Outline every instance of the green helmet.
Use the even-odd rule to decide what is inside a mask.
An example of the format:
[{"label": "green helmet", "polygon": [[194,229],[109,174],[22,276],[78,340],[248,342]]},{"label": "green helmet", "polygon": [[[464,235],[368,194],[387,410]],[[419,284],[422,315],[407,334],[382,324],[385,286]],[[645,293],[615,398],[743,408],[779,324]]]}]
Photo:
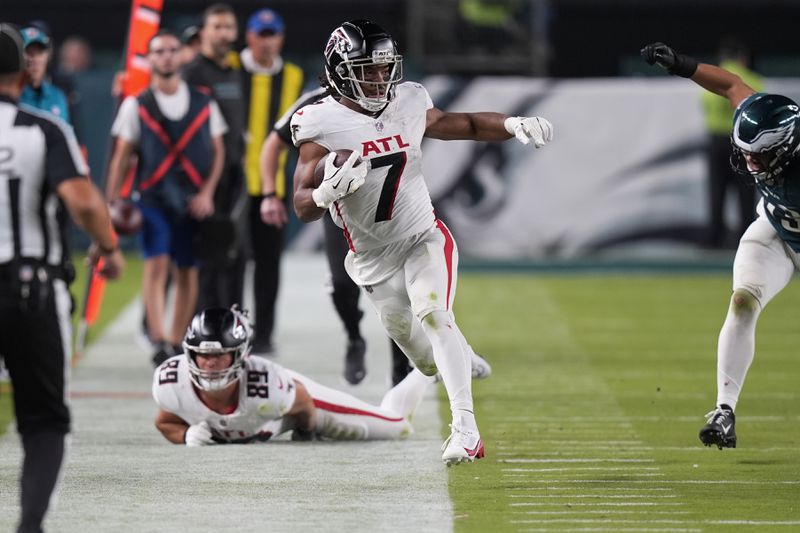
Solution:
[{"label": "green helmet", "polygon": [[[794,101],[782,95],[756,93],[744,100],[738,107],[734,116],[734,123],[732,137],[734,152],[731,163],[736,171],[752,176],[756,183],[770,186],[779,182],[785,169],[792,162],[800,147],[800,109]],[[760,154],[764,161],[763,168],[755,168],[748,166],[745,155]]]}]

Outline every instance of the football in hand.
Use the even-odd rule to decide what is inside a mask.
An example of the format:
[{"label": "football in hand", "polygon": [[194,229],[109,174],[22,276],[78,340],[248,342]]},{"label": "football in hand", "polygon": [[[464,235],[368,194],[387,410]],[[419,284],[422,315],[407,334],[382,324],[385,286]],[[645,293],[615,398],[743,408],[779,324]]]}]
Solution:
[{"label": "football in hand", "polygon": [[137,233],[140,229],[142,225],[142,213],[133,201],[127,199],[119,198],[109,203],[109,211],[113,227],[116,232],[121,235],[131,235]]},{"label": "football in hand", "polygon": [[[328,153],[320,159],[315,168],[314,175],[314,187],[318,187],[323,181],[325,174],[325,167],[326,161],[329,156]],[[341,167],[345,163],[352,153],[352,150],[345,149],[335,150],[336,156],[334,163],[337,167]],[[357,166],[364,163],[359,157],[354,166]]]}]

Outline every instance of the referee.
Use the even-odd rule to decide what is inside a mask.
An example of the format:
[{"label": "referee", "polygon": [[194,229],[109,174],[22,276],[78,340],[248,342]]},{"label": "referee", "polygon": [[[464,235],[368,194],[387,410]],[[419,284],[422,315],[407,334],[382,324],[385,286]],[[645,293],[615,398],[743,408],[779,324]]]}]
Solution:
[{"label": "referee", "polygon": [[26,107],[18,107],[24,65],[23,42],[20,33],[9,24],[0,24],[0,325],[0,353],[5,359],[11,377],[15,414],[24,454],[21,477],[21,515],[17,532],[39,532],[60,475],[70,426],[66,379],[71,356],[70,297],[67,288],[64,256],[56,215],[58,199],[62,199],[73,220],[94,239],[88,255],[90,260],[105,259],[101,274],[109,278],[117,278],[124,266],[103,197],[88,178],[88,169],[81,156],[72,130],[63,122]]}]

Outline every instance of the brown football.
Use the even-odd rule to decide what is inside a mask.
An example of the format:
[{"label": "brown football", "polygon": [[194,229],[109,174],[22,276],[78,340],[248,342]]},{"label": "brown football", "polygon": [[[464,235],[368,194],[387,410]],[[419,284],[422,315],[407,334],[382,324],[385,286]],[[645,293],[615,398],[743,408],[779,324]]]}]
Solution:
[{"label": "brown football", "polygon": [[[329,154],[327,154],[321,158],[317,164],[314,171],[314,186],[318,187],[324,178],[325,168],[325,164]],[[352,153],[352,150],[345,149],[335,150],[336,156],[334,163],[337,167],[341,167],[345,163]],[[362,160],[359,158],[356,163],[355,166],[362,164]]]},{"label": "brown football", "polygon": [[121,235],[131,235],[137,233],[140,229],[143,221],[141,212],[134,202],[128,199],[119,198],[109,203],[109,211],[113,227],[116,232]]}]

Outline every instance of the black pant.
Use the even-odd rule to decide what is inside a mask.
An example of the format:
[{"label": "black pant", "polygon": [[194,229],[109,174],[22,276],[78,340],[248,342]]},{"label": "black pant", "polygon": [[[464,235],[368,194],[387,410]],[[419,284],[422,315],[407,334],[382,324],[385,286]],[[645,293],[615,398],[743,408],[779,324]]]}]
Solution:
[{"label": "black pant", "polygon": [[71,339],[61,333],[69,331],[70,311],[70,297],[63,282],[47,283],[47,297],[41,300],[41,306],[32,302],[23,308],[17,292],[7,279],[0,282],[0,348],[11,378],[17,429],[21,436],[25,456],[21,478],[21,507],[20,532],[40,531],[63,461],[65,435],[70,431],[70,414],[65,397],[65,372]]},{"label": "black pant", "polygon": [[733,171],[730,165],[730,159],[732,150],[730,136],[711,136],[708,152],[710,217],[707,238],[708,245],[714,247],[722,247],[726,245],[727,230],[724,218],[724,210],[728,187],[733,186],[737,192],[739,216],[738,224],[735,230],[735,237],[737,241],[755,218],[756,191],[754,186],[746,182],[746,178],[737,176]]},{"label": "black pant", "polygon": [[260,207],[262,198],[251,196],[249,200],[249,220],[250,238],[255,266],[254,277],[254,302],[255,310],[254,339],[253,344],[257,346],[271,344],[273,331],[275,323],[275,307],[280,281],[280,263],[284,245],[285,227],[278,227],[266,224],[261,220]]},{"label": "black pant", "polygon": [[330,215],[327,211],[323,217],[324,231],[324,240],[325,252],[332,278],[332,297],[335,308],[344,325],[350,340],[361,338],[359,324],[363,313],[359,308],[358,302],[360,295],[360,288],[351,280],[344,267],[344,261],[349,249],[342,231],[333,221]]},{"label": "black pant", "polygon": [[[363,314],[359,307],[360,288],[351,280],[344,267],[344,260],[349,250],[347,242],[341,229],[336,226],[328,212],[323,216],[325,252],[332,278],[332,297],[335,308],[343,323],[349,339],[352,340],[361,338],[359,324]],[[392,380],[395,385],[412,369],[408,359],[399,347],[390,338],[392,365]]]},{"label": "black pant", "polygon": [[[235,243],[223,242],[213,242],[219,238],[213,236],[205,242],[195,243],[202,248],[215,247],[226,252],[219,254],[195,250],[195,255],[202,258],[198,270],[199,285],[197,311],[212,307],[227,307],[243,303],[244,277],[246,258],[242,241],[241,228],[235,225],[234,234],[231,238]],[[215,193],[214,201],[216,217],[231,216],[243,185],[241,169],[238,165],[229,165],[223,172],[222,177]],[[212,259],[202,259],[204,255],[218,256]]]}]

